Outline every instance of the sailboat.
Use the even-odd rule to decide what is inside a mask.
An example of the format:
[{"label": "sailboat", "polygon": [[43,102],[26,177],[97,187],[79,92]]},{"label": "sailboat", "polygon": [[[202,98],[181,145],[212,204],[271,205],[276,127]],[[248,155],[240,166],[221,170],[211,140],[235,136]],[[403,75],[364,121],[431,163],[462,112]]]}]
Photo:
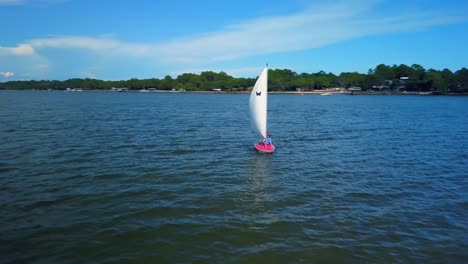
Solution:
[{"label": "sailboat", "polygon": [[[260,136],[262,136],[265,140],[267,137],[267,101],[268,93],[268,67],[265,67],[260,75],[257,80],[251,92],[249,101],[250,115],[253,130]],[[259,152],[270,153],[274,152],[275,147],[272,143],[268,144],[262,142],[254,144],[254,146]]]}]

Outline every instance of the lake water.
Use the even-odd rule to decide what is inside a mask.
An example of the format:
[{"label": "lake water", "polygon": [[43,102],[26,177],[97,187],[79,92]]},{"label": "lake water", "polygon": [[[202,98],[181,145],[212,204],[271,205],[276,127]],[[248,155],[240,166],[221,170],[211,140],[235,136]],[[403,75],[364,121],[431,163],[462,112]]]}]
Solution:
[{"label": "lake water", "polygon": [[68,92],[2,91],[0,98],[0,262],[79,263],[127,262],[152,263],[183,262],[232,263],[395,262],[466,263],[468,259],[468,181],[468,97],[428,96],[334,96],[272,94],[269,98],[269,131],[278,150],[270,156],[254,152],[253,143],[261,140],[250,131],[247,94],[231,94]]}]

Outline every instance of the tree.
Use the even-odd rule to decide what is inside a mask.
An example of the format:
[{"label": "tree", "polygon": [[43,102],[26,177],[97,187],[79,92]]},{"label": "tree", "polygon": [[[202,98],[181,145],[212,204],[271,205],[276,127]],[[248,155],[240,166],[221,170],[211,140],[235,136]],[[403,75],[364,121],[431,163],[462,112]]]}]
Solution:
[{"label": "tree", "polygon": [[455,80],[457,84],[455,89],[453,90],[456,92],[468,92],[468,69],[467,69],[463,67],[463,68],[455,72]]},{"label": "tree", "polygon": [[183,89],[191,91],[195,91],[200,90],[200,88],[202,81],[200,76],[192,73],[185,73],[183,74],[178,76],[176,80],[177,84],[176,83],[176,88]]},{"label": "tree", "polygon": [[411,68],[413,71],[414,76],[416,80],[423,80],[425,75],[425,70],[422,66],[417,64],[413,64],[411,67]]},{"label": "tree", "polygon": [[346,73],[345,71],[345,73],[341,73],[339,77],[339,81],[340,87],[348,88],[354,86],[363,86],[364,82],[365,82],[366,76],[365,74],[361,74],[356,72],[350,72]]},{"label": "tree", "polygon": [[167,74],[163,80],[161,80],[160,85],[158,88],[164,90],[169,90],[173,89],[175,85],[174,82],[175,82],[171,76],[168,75]]},{"label": "tree", "polygon": [[385,80],[393,80],[395,77],[395,73],[394,73],[392,68],[388,66],[383,64],[379,64],[375,69],[374,72],[374,76],[377,82],[379,82],[379,84],[383,84]]},{"label": "tree", "polygon": [[410,67],[406,65],[402,64],[398,65],[394,71],[394,73],[396,78],[407,77],[414,78],[415,76],[415,74],[413,74],[413,69]]},{"label": "tree", "polygon": [[431,87],[430,88],[431,90],[435,90],[439,92],[443,93],[447,92],[447,83],[444,79],[441,73],[442,72],[437,71],[433,69],[429,69],[426,75],[426,78],[430,84]]},{"label": "tree", "polygon": [[269,70],[269,85],[270,83],[269,89],[272,90],[280,90],[284,91],[289,90],[293,90],[292,82],[293,80],[297,75],[296,73],[288,69],[278,69],[276,70]]}]

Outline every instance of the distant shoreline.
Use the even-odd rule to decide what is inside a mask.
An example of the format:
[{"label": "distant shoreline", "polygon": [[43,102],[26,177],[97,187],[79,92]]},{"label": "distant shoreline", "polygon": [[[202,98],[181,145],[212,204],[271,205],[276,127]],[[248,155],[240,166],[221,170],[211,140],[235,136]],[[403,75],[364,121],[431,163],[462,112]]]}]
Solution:
[{"label": "distant shoreline", "polygon": [[[270,91],[269,94],[288,94],[305,95],[309,94],[328,95],[424,95],[428,96],[432,95],[457,96],[468,96],[468,93],[452,93],[430,92],[403,92],[381,91],[347,91],[339,90],[341,91],[329,90],[314,90],[312,91]],[[65,92],[69,93],[84,92],[96,92],[129,93],[186,93],[209,94],[249,94],[251,91],[183,91],[161,90],[129,90],[125,91],[103,90],[90,89],[76,90],[50,90],[28,89],[0,89],[0,91],[30,91],[53,92]]]}]

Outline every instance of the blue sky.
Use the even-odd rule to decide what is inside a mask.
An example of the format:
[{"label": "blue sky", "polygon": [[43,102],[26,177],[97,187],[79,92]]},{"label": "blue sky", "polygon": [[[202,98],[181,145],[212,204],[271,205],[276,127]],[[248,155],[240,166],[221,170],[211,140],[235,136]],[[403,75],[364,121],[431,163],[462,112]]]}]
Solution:
[{"label": "blue sky", "polygon": [[42,79],[96,78],[106,80],[123,80],[133,78],[162,78],[167,75],[175,76],[187,72],[199,74],[203,71],[223,71],[235,77],[256,77],[267,62],[271,68],[287,68],[299,73],[313,73],[321,70],[338,74],[342,72],[358,72],[365,73],[379,64],[419,64],[426,68],[458,70],[468,66],[468,1],[462,0],[342,0],[336,1],[288,0],[249,1],[189,0],[135,0],[131,1],[79,0],[0,0],[0,81]]}]

